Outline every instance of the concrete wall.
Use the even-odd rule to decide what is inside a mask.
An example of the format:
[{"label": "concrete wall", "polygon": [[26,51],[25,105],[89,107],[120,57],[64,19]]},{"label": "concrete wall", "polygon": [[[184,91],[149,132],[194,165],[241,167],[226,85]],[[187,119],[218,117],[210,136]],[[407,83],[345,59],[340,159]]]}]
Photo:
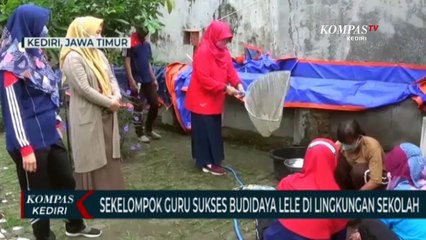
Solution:
[{"label": "concrete wall", "polygon": [[422,124],[422,117],[425,115],[418,109],[416,104],[411,100],[407,100],[397,105],[382,108],[365,112],[356,113],[346,112],[331,112],[331,132],[333,136],[336,132],[338,121],[351,118],[358,120],[362,125],[363,130],[369,135],[379,139],[386,151],[389,150],[395,145],[402,142],[411,142],[416,144],[420,144],[420,139]]},{"label": "concrete wall", "polygon": [[192,55],[192,47],[188,45],[183,45],[183,33],[184,29],[201,29],[205,27],[214,19],[218,19],[223,18],[231,24],[235,34],[231,49],[233,54],[241,54],[243,49],[243,44],[248,42],[260,45],[266,49],[271,50],[277,50],[277,44],[279,28],[278,22],[279,18],[277,9],[279,0],[270,0],[272,1],[258,0],[253,1],[245,0],[231,0],[227,1],[217,0],[176,0],[176,8],[170,15],[163,10],[164,17],[162,20],[166,27],[157,35],[151,36],[151,40],[155,45],[154,49],[156,57],[160,60],[167,62],[180,61],[188,61],[186,54]]},{"label": "concrete wall", "polygon": [[[276,56],[292,54],[298,57],[340,60],[400,62],[419,64],[426,64],[426,1],[422,0],[403,1],[399,0],[287,0],[176,0],[176,10],[170,15],[164,11],[163,23],[167,26],[158,34],[154,35],[151,39],[155,46],[154,53],[157,59],[168,62],[179,61],[188,62],[187,54],[192,55],[192,46],[183,45],[183,29],[206,27],[213,18],[223,18],[230,22],[234,30],[235,38],[230,47],[233,55],[242,54],[242,43],[250,43],[269,51]],[[355,116],[361,120],[364,128],[382,141],[386,146],[390,146],[403,139],[419,143],[421,115],[412,102],[408,101],[404,104],[379,110],[356,113],[349,113],[303,110],[286,110],[282,128],[276,134],[280,136],[293,136],[295,143],[300,143],[304,139],[324,133],[324,127],[332,133],[337,121]],[[321,34],[322,24],[350,25],[379,24],[378,32],[368,32],[366,41],[347,41],[347,36],[336,34]],[[237,128],[248,129],[252,128],[243,107],[228,102],[225,117],[225,125]],[[407,124],[411,128],[406,131]],[[389,136],[389,128],[393,129]],[[408,118],[401,118],[402,114]]]},{"label": "concrete wall", "polygon": [[[235,37],[231,47],[233,54],[241,54],[242,44],[247,43],[255,44],[277,55],[293,53],[300,57],[343,60],[380,61],[425,63],[426,59],[422,53],[426,52],[425,36],[426,18],[426,1],[422,0],[401,1],[397,0],[286,0],[176,0],[176,9],[169,15],[165,10],[162,20],[166,27],[156,36],[151,39],[155,45],[155,54],[158,59],[169,62],[173,61],[186,60],[185,54],[192,54],[192,47],[183,45],[183,29],[189,29],[206,27],[212,19],[223,18],[231,24],[234,30]],[[367,33],[367,41],[347,41],[344,35],[325,35],[320,33],[322,24],[353,24],[379,24],[378,32]]]}]

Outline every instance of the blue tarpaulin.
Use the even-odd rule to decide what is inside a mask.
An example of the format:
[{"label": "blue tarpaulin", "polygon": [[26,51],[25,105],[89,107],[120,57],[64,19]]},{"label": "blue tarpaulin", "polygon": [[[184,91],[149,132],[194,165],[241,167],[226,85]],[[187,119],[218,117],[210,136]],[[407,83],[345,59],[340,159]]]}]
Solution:
[{"label": "blue tarpaulin", "polygon": [[[252,59],[246,59],[243,64],[233,63],[246,88],[259,77],[271,71],[291,71],[290,88],[284,103],[285,107],[326,109],[331,110],[358,111],[395,104],[415,96],[426,102],[426,95],[417,81],[426,76],[426,66],[410,65],[406,64],[345,62],[301,59],[294,58],[279,60],[273,59],[265,54],[256,60]],[[190,114],[184,107],[186,89],[188,88],[193,68],[189,66],[181,71],[174,79],[175,100],[176,104],[175,108],[181,122],[182,127],[186,130],[190,130]]]}]

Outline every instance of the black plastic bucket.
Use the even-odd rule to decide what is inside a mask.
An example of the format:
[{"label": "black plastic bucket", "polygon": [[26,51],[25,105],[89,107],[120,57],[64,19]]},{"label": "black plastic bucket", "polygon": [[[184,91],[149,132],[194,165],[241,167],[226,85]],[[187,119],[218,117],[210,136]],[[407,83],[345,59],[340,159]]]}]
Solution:
[{"label": "black plastic bucket", "polygon": [[306,151],[306,147],[289,147],[287,148],[277,149],[273,150],[270,152],[270,156],[273,161],[274,174],[276,179],[279,180],[295,172],[294,171],[294,170],[288,168],[284,163],[286,160],[291,159],[300,158],[304,158],[305,153]]}]

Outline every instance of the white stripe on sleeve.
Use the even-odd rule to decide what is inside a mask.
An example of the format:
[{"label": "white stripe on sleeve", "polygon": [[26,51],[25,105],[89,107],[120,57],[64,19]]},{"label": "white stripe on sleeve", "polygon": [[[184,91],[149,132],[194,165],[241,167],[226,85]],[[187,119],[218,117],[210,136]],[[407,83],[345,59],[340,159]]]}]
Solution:
[{"label": "white stripe on sleeve", "polygon": [[12,85],[11,87],[6,87],[6,92],[8,103],[10,113],[14,130],[16,138],[21,147],[27,146],[30,145],[28,140],[27,139],[23,125],[22,119],[15,92]]}]

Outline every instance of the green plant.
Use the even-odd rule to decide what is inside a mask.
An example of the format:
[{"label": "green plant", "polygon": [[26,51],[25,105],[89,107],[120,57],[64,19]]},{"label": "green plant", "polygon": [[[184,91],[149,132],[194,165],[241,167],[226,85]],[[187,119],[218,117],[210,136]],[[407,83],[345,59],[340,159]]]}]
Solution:
[{"label": "green plant", "polygon": [[127,103],[127,108],[123,108],[118,111],[118,119],[119,125],[120,139],[122,158],[126,159],[134,154],[134,152],[139,150],[143,147],[138,141],[136,134],[132,131],[133,113],[133,106],[131,103]]},{"label": "green plant", "polygon": [[[166,7],[169,13],[175,8],[175,0],[91,0],[90,2],[79,0],[0,0],[0,25],[6,25],[8,17],[19,5],[26,3],[31,3],[51,9],[52,13],[52,18],[49,24],[49,35],[56,37],[62,37],[66,35],[67,29],[72,20],[77,17],[90,15],[104,19],[105,23],[104,36],[111,37],[128,34],[132,27],[144,26],[152,33],[156,32],[164,26],[159,19],[162,15],[160,10],[162,6]],[[59,49],[46,49],[47,54],[51,60],[57,61]]]}]

